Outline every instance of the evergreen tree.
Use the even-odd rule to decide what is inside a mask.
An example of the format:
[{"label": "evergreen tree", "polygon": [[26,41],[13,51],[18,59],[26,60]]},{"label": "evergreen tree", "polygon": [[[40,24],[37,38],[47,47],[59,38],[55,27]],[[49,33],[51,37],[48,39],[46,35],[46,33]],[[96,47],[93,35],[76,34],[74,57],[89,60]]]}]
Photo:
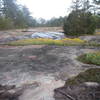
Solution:
[{"label": "evergreen tree", "polygon": [[36,22],[36,21],[31,15],[30,17],[30,13],[28,9],[29,8],[27,8],[24,6],[20,6],[17,4],[17,0],[0,0],[0,16],[4,17],[0,19],[3,19],[2,23],[3,21],[4,23],[4,19],[6,19],[10,21],[11,21],[11,22],[15,28],[17,27],[18,28],[31,27],[35,26]]},{"label": "evergreen tree", "polygon": [[16,0],[3,0],[3,12],[6,18],[10,18],[14,20],[16,19],[17,15],[19,8],[18,10],[18,5],[16,4]]},{"label": "evergreen tree", "polygon": [[100,0],[94,0],[94,3],[98,5],[100,5]]},{"label": "evergreen tree", "polygon": [[[75,2],[73,2],[73,10],[72,11],[66,19],[64,24],[64,28],[63,26],[66,35],[78,35],[89,34],[93,34],[95,30],[96,26],[95,28],[95,22],[94,17],[93,17],[91,12],[89,12],[90,4],[89,6],[89,1],[88,0],[84,0],[84,2],[80,0],[79,2],[79,0],[75,0]],[[82,7],[79,6],[82,5]]]},{"label": "evergreen tree", "polygon": [[84,12],[88,12],[89,11],[91,7],[90,2],[89,0],[83,0],[83,8]]},{"label": "evergreen tree", "polygon": [[75,11],[79,11],[77,10],[81,9],[82,5],[82,0],[72,0],[72,4],[71,9]]},{"label": "evergreen tree", "polygon": [[2,10],[3,5],[3,1],[1,0],[0,1],[0,16],[2,16],[3,8]]}]

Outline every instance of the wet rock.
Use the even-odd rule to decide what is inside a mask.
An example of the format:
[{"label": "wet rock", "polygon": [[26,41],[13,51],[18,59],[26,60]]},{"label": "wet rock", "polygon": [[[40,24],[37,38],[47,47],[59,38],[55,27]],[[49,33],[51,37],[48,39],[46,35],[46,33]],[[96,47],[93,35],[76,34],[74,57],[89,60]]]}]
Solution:
[{"label": "wet rock", "polygon": [[19,40],[31,38],[31,36],[29,35],[25,35],[21,36],[15,36],[17,37],[13,36],[0,39],[0,44],[5,43],[12,41],[16,41]]},{"label": "wet rock", "polygon": [[18,98],[22,93],[22,91],[17,89],[16,88],[13,84],[13,86],[9,86],[5,85],[6,86],[0,85],[0,100],[18,100]]},{"label": "wet rock", "polygon": [[99,87],[99,83],[95,82],[85,82],[84,85],[88,87],[94,87],[92,88]]},{"label": "wet rock", "polygon": [[85,82],[85,83],[77,85],[65,86],[61,88],[55,89],[54,93],[55,92],[54,96],[55,98],[55,100],[99,100],[100,98],[100,84],[99,83],[89,82]]},{"label": "wet rock", "polygon": [[57,40],[65,38],[65,37],[64,33],[56,32],[37,32],[31,35],[33,36],[30,37],[35,38],[44,38],[57,39]]},{"label": "wet rock", "polygon": [[100,43],[100,36],[80,36],[80,39],[92,42],[99,43]]}]

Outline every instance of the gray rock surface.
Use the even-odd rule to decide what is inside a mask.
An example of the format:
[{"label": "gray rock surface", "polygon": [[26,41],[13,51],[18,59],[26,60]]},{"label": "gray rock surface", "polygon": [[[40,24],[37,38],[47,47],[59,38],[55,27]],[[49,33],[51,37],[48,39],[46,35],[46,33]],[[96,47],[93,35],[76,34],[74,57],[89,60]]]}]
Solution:
[{"label": "gray rock surface", "polygon": [[[55,100],[53,96],[54,94],[54,89],[61,87],[64,85],[64,80],[68,79],[68,78],[76,75],[88,68],[91,67],[97,67],[93,65],[89,65],[78,62],[75,58],[79,55],[83,53],[84,53],[96,50],[100,50],[100,48],[89,48],[78,46],[74,47],[54,46],[31,46],[15,47],[3,46],[1,47],[0,48],[0,84],[5,85],[14,85],[17,87],[22,87],[26,85],[27,86],[28,84],[28,87],[24,88],[24,90],[22,94],[19,98],[19,100]],[[38,85],[32,85],[36,83]],[[30,85],[31,83],[31,87]]]},{"label": "gray rock surface", "polygon": [[25,39],[31,38],[31,35],[25,35],[21,36],[10,36],[3,38],[0,39],[0,44],[9,42],[14,41]]},{"label": "gray rock surface", "polygon": [[37,32],[33,34],[32,33],[32,38],[45,38],[56,39],[57,40],[65,38],[65,37],[64,33],[56,32]]},{"label": "gray rock surface", "polygon": [[100,43],[100,36],[96,35],[98,36],[80,36],[80,39],[85,40],[91,42]]},{"label": "gray rock surface", "polygon": [[17,88],[13,85],[11,86],[4,85],[6,86],[0,85],[0,100],[18,100],[18,98],[22,93],[21,89],[15,89]]},{"label": "gray rock surface", "polygon": [[91,86],[93,87],[87,86],[87,85],[83,83],[83,84],[65,86],[61,88],[55,89],[55,96],[54,94],[55,100],[100,100],[100,85],[98,86],[93,86],[95,87]]},{"label": "gray rock surface", "polygon": [[0,44],[7,43],[7,42],[19,40],[33,38],[43,38],[56,39],[57,40],[65,38],[65,37],[64,33],[56,32],[35,32],[35,33],[27,35],[13,36],[9,36],[1,37],[0,40]]}]

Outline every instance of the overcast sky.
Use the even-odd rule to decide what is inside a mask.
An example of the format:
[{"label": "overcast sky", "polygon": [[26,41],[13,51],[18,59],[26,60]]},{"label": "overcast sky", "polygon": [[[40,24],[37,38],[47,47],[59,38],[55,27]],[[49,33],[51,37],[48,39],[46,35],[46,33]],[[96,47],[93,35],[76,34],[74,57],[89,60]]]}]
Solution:
[{"label": "overcast sky", "polygon": [[70,8],[71,0],[19,0],[17,1],[24,5],[26,5],[29,9],[33,16],[34,17],[38,18],[43,17],[41,18],[49,19],[53,17],[65,16],[67,14],[68,10],[69,6]]}]

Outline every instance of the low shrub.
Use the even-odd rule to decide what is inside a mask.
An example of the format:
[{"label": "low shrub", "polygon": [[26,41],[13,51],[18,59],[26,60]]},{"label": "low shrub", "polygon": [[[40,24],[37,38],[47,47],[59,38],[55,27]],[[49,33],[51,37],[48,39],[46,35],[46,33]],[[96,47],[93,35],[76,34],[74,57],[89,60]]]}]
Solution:
[{"label": "low shrub", "polygon": [[84,54],[78,57],[78,60],[82,62],[87,64],[91,64],[100,65],[100,52],[96,52],[94,53],[90,53]]},{"label": "low shrub", "polygon": [[7,18],[0,17],[0,30],[10,29],[13,28],[13,23],[11,19]]},{"label": "low shrub", "polygon": [[84,72],[82,72],[77,76],[67,80],[66,85],[77,85],[84,82],[96,82],[100,83],[100,68],[93,68],[89,69]]}]

